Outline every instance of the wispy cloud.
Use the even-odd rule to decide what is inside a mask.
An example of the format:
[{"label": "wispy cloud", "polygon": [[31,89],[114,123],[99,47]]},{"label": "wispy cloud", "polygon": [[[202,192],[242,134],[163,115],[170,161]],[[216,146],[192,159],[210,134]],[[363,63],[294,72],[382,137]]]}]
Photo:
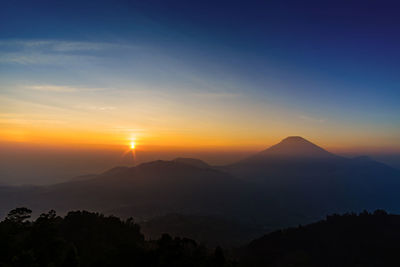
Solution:
[{"label": "wispy cloud", "polygon": [[27,86],[24,88],[28,89],[40,91],[55,92],[76,92],[77,90],[77,89],[72,87],[66,86],[47,85],[34,85],[30,86]]},{"label": "wispy cloud", "polygon": [[25,65],[54,65],[77,64],[79,63],[93,61],[97,57],[90,55],[76,55],[54,54],[45,53],[37,51],[21,51],[17,52],[0,52],[0,63],[7,64],[7,63]]},{"label": "wispy cloud", "polygon": [[101,52],[124,48],[131,48],[133,47],[115,43],[93,42],[61,41],[57,40],[4,40],[0,42],[0,63],[6,63],[26,65],[40,64],[45,65],[61,65],[70,64],[76,62],[86,62],[91,61],[101,56]]},{"label": "wispy cloud", "polygon": [[121,126],[116,126],[118,127],[114,127],[107,129],[108,131],[117,132],[121,132],[138,133],[144,132],[147,130],[140,128],[129,127]]},{"label": "wispy cloud", "polygon": [[52,40],[4,40],[0,42],[0,47],[4,48],[23,49],[53,51],[61,52],[84,51],[96,51],[109,49],[117,47],[121,47],[123,45],[113,43],[99,42],[88,42],[74,41]]},{"label": "wispy cloud", "polygon": [[192,94],[194,97],[210,99],[231,99],[239,97],[239,94],[235,93],[221,92],[205,92],[201,93],[194,93]]},{"label": "wispy cloud", "polygon": [[112,106],[103,106],[87,105],[80,105],[75,108],[81,109],[95,111],[109,111],[116,110],[116,107]]},{"label": "wispy cloud", "polygon": [[66,124],[67,122],[63,120],[56,119],[52,119],[36,118],[30,114],[20,114],[4,113],[0,113],[0,124],[4,124],[25,125],[38,125],[49,124],[53,125],[58,124]]},{"label": "wispy cloud", "polygon": [[106,90],[106,88],[98,88],[78,87],[66,86],[54,85],[31,85],[27,86],[24,86],[25,89],[35,90],[37,91],[56,92],[78,92],[87,91],[85,92],[101,91]]},{"label": "wispy cloud", "polygon": [[317,123],[324,123],[325,121],[325,119],[321,118],[309,117],[311,116],[303,115],[299,115],[298,118],[305,121]]}]

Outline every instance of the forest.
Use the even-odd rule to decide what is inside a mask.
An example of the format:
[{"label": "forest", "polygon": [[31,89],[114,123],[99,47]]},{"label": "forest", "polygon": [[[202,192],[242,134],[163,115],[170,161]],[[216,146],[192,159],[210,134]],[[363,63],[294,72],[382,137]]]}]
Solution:
[{"label": "forest", "polygon": [[64,217],[57,216],[54,210],[42,214],[34,221],[29,220],[33,211],[24,207],[12,210],[0,224],[0,266],[63,266],[67,267],[82,266],[196,266],[231,266],[225,260],[223,252],[220,247],[210,250],[190,239],[177,237],[173,238],[169,235],[165,234],[157,240],[146,241],[138,225],[131,218],[123,221],[116,217],[84,211],[71,211]]},{"label": "forest", "polygon": [[367,211],[360,213],[333,214],[316,223],[275,231],[240,247],[225,249],[218,246],[214,248],[207,247],[190,238],[170,236],[167,232],[157,239],[147,239],[141,232],[140,226],[132,218],[122,220],[114,216],[105,216],[99,213],[84,211],[71,211],[65,217],[57,216],[54,210],[42,214],[34,220],[31,219],[32,210],[24,207],[11,210],[4,220],[0,222],[0,266],[201,266],[305,266],[398,266],[400,262],[398,255],[400,247],[400,215],[389,214],[382,209],[371,213]]}]

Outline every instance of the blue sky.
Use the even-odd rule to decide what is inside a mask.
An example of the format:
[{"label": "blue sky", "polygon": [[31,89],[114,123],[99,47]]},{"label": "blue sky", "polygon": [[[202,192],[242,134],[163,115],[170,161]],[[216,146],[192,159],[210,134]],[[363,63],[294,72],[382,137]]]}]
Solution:
[{"label": "blue sky", "polygon": [[189,135],[195,131],[205,138],[193,137],[195,143],[215,144],[227,134],[231,143],[243,142],[247,145],[259,145],[292,134],[306,135],[332,146],[376,146],[400,148],[400,63],[400,16],[400,3],[384,1],[175,1],[9,1],[0,4],[0,96],[2,123],[9,131],[2,136],[7,136],[16,129],[25,136],[42,134],[23,124],[46,125],[46,129],[85,129],[85,125],[103,118],[92,127],[137,129],[155,137],[170,133],[190,139]]}]

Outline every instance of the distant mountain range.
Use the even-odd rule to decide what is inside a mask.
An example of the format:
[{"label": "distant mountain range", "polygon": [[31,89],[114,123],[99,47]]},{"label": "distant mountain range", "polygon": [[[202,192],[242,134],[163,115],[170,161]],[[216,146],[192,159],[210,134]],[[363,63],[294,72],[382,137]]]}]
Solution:
[{"label": "distant mountain range", "polygon": [[382,208],[392,212],[400,212],[400,171],[366,157],[348,158],[337,156],[310,142],[301,137],[288,137],[278,144],[236,163],[224,166],[211,166],[199,159],[178,158],[172,161],[156,161],[142,164],[135,167],[116,167],[101,174],[84,176],[68,182],[47,186],[0,187],[0,211],[2,218],[12,207],[27,206],[38,214],[53,208],[60,213],[75,209],[83,209],[126,217],[134,216],[139,220],[146,220],[172,213],[202,216],[222,217],[226,219],[238,221],[242,224],[262,226],[266,231],[280,227],[310,222],[330,213]]}]

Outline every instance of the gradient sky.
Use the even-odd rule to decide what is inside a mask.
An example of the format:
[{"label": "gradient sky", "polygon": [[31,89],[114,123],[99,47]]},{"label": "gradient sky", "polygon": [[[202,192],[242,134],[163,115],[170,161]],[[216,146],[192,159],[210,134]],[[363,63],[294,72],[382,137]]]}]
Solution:
[{"label": "gradient sky", "polygon": [[135,138],[139,146],[165,146],[195,148],[228,147],[235,149],[262,149],[289,135],[300,135],[328,148],[388,151],[400,152],[400,3],[380,1],[198,1],[1,1],[0,8],[0,137],[5,142],[21,142],[58,145],[79,144],[117,145],[129,144],[129,138]]}]

